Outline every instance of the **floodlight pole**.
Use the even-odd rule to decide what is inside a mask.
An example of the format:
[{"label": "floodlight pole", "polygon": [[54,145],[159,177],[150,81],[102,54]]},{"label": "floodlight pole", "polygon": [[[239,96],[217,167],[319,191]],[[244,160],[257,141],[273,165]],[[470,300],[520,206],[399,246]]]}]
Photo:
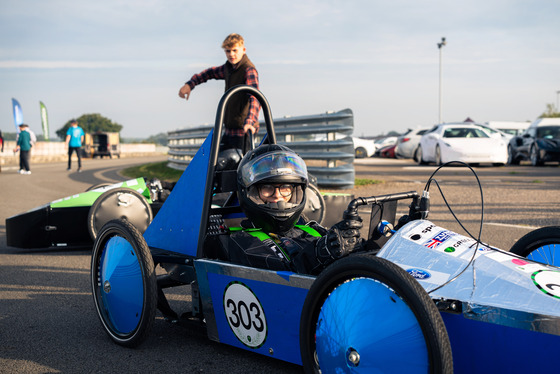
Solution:
[{"label": "floodlight pole", "polygon": [[442,47],[446,45],[446,38],[444,37],[443,36],[441,42],[437,44],[439,51],[439,116],[438,123],[442,123]]}]

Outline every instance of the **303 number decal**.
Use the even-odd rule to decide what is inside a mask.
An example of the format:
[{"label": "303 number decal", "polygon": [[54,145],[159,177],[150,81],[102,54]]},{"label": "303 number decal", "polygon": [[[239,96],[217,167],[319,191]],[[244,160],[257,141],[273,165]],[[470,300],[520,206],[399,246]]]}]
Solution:
[{"label": "303 number decal", "polygon": [[258,348],[265,342],[267,334],[267,326],[264,311],[259,301],[253,292],[244,284],[236,281],[235,281],[228,284],[224,292],[224,297],[223,302],[225,315],[231,329],[239,340],[245,345],[252,348]]},{"label": "303 number decal", "polygon": [[252,326],[259,332],[264,332],[264,323],[261,316],[261,309],[255,302],[251,302],[249,306],[243,301],[239,301],[237,305],[235,303],[232,299],[228,299],[226,307],[231,313],[231,317],[228,317],[230,324],[237,329],[242,324],[244,329],[249,330]]}]

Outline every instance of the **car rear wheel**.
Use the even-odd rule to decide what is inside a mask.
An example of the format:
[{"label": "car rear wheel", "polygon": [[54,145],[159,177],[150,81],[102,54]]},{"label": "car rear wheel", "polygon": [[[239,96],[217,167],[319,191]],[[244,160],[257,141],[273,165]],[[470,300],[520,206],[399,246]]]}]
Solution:
[{"label": "car rear wheel", "polygon": [[124,218],[130,222],[142,233],[146,230],[153,218],[153,213],[151,207],[143,195],[129,188],[119,187],[107,191],[97,198],[90,208],[88,215],[87,227],[91,238],[95,240],[100,229],[108,222],[113,219]]},{"label": "car rear wheel", "polygon": [[306,373],[414,372],[451,373],[453,369],[451,347],[445,326],[437,308],[422,286],[400,267],[384,259],[369,255],[351,255],[337,261],[321,273],[313,283],[304,303],[300,324],[300,346],[303,365]]},{"label": "car rear wheel", "polygon": [[510,250],[510,252],[527,258],[531,260],[550,265],[556,266],[560,266],[560,226],[547,226],[532,231],[521,238],[514,244]]},{"label": "car rear wheel", "polygon": [[359,147],[355,149],[355,158],[366,158],[367,156],[367,152],[363,147]]},{"label": "car rear wheel", "polygon": [[320,224],[323,222],[325,215],[326,205],[323,197],[318,189],[313,185],[309,184],[306,190],[307,199],[305,207],[303,213],[308,220],[313,220]]}]

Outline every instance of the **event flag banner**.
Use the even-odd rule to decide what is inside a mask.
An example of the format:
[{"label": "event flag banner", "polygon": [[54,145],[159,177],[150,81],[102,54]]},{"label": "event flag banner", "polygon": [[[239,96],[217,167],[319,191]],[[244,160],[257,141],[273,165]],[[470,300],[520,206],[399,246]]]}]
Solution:
[{"label": "event flag banner", "polygon": [[48,141],[49,139],[49,131],[48,118],[46,106],[40,100],[40,111],[41,115],[42,127],[44,138],[44,139]]},{"label": "event flag banner", "polygon": [[19,133],[19,125],[23,123],[23,116],[21,107],[19,103],[16,99],[12,98],[13,110],[14,121],[17,133]]}]

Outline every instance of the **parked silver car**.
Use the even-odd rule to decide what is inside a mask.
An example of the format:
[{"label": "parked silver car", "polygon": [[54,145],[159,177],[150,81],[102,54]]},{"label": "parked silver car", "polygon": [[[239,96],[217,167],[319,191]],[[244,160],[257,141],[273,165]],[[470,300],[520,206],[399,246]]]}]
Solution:
[{"label": "parked silver car", "polygon": [[417,151],[420,140],[423,134],[427,132],[430,128],[419,128],[417,129],[408,129],[408,131],[402,135],[398,137],[395,152],[395,156],[398,158],[412,158],[417,162]]}]

